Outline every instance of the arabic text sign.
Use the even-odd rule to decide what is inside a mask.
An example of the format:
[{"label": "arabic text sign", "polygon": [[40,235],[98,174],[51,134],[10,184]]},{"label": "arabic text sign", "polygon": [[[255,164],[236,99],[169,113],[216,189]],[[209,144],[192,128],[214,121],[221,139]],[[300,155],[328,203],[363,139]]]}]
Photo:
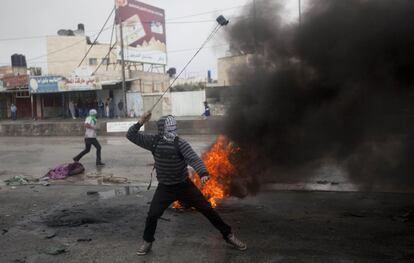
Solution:
[{"label": "arabic text sign", "polygon": [[30,93],[48,93],[61,92],[65,85],[65,81],[63,77],[59,76],[33,76],[35,77],[30,77],[29,85],[29,89]]},{"label": "arabic text sign", "polygon": [[101,89],[101,84],[97,83],[95,79],[91,77],[90,79],[82,77],[74,77],[70,79],[67,79],[61,76],[35,76],[30,78],[29,87],[30,93],[51,93],[62,92],[75,91],[96,90]]}]

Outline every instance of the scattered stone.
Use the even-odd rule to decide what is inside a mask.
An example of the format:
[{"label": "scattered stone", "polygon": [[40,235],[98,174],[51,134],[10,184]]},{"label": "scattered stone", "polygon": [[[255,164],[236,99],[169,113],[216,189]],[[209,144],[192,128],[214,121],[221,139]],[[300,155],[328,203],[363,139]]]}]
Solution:
[{"label": "scattered stone", "polygon": [[162,217],[159,218],[159,219],[164,221],[171,222],[171,219]]},{"label": "scattered stone", "polygon": [[45,254],[52,255],[58,255],[66,252],[66,248],[62,246],[52,246],[47,248],[43,251]]},{"label": "scattered stone", "polygon": [[15,186],[16,185],[24,185],[29,183],[27,182],[29,182],[27,178],[21,175],[18,175],[4,181],[6,184],[7,185]]},{"label": "scattered stone", "polygon": [[46,181],[42,180],[41,183],[41,185],[46,186],[50,186],[50,185],[49,181]]},{"label": "scattered stone", "polygon": [[49,234],[44,238],[47,239],[51,239],[55,237],[56,235],[56,233],[54,232]]},{"label": "scattered stone", "polygon": [[78,241],[76,242],[89,242],[93,240],[90,238],[80,238],[76,240]]},{"label": "scattered stone", "polygon": [[53,215],[46,219],[46,225],[50,227],[64,227],[62,226],[71,227],[77,227],[82,225],[102,223],[107,222],[91,214],[84,210],[75,209],[71,210],[64,209],[57,213],[58,214]]},{"label": "scattered stone", "polygon": [[119,177],[114,177],[110,176],[112,177],[103,177],[103,182],[106,183],[111,183],[118,184],[127,183],[128,181],[128,179],[127,178]]}]

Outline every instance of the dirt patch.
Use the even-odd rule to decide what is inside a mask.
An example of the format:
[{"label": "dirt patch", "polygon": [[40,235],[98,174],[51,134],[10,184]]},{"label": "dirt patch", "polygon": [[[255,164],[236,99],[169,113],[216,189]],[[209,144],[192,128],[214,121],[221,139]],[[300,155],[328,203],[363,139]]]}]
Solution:
[{"label": "dirt patch", "polygon": [[97,216],[80,209],[78,210],[66,210],[62,210],[55,215],[51,215],[46,218],[45,222],[47,226],[52,227],[76,227],[87,224],[93,224],[106,223],[107,221],[102,219]]}]

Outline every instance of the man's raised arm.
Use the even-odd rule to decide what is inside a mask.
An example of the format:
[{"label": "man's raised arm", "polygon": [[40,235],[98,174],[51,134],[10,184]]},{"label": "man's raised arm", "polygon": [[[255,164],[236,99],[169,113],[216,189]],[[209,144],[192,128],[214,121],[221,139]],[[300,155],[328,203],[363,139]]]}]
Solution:
[{"label": "man's raised arm", "polygon": [[152,151],[154,136],[152,135],[146,135],[139,131],[142,126],[143,125],[150,120],[151,116],[151,112],[145,112],[141,117],[137,123],[130,127],[126,135],[127,139],[133,143],[141,147],[150,151]]}]

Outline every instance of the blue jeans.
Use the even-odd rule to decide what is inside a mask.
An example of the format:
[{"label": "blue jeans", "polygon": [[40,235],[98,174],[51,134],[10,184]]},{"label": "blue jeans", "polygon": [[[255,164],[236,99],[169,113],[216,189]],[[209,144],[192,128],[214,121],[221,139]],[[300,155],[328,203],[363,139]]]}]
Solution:
[{"label": "blue jeans", "polygon": [[17,112],[11,112],[11,116],[12,120],[16,120],[17,118]]}]

